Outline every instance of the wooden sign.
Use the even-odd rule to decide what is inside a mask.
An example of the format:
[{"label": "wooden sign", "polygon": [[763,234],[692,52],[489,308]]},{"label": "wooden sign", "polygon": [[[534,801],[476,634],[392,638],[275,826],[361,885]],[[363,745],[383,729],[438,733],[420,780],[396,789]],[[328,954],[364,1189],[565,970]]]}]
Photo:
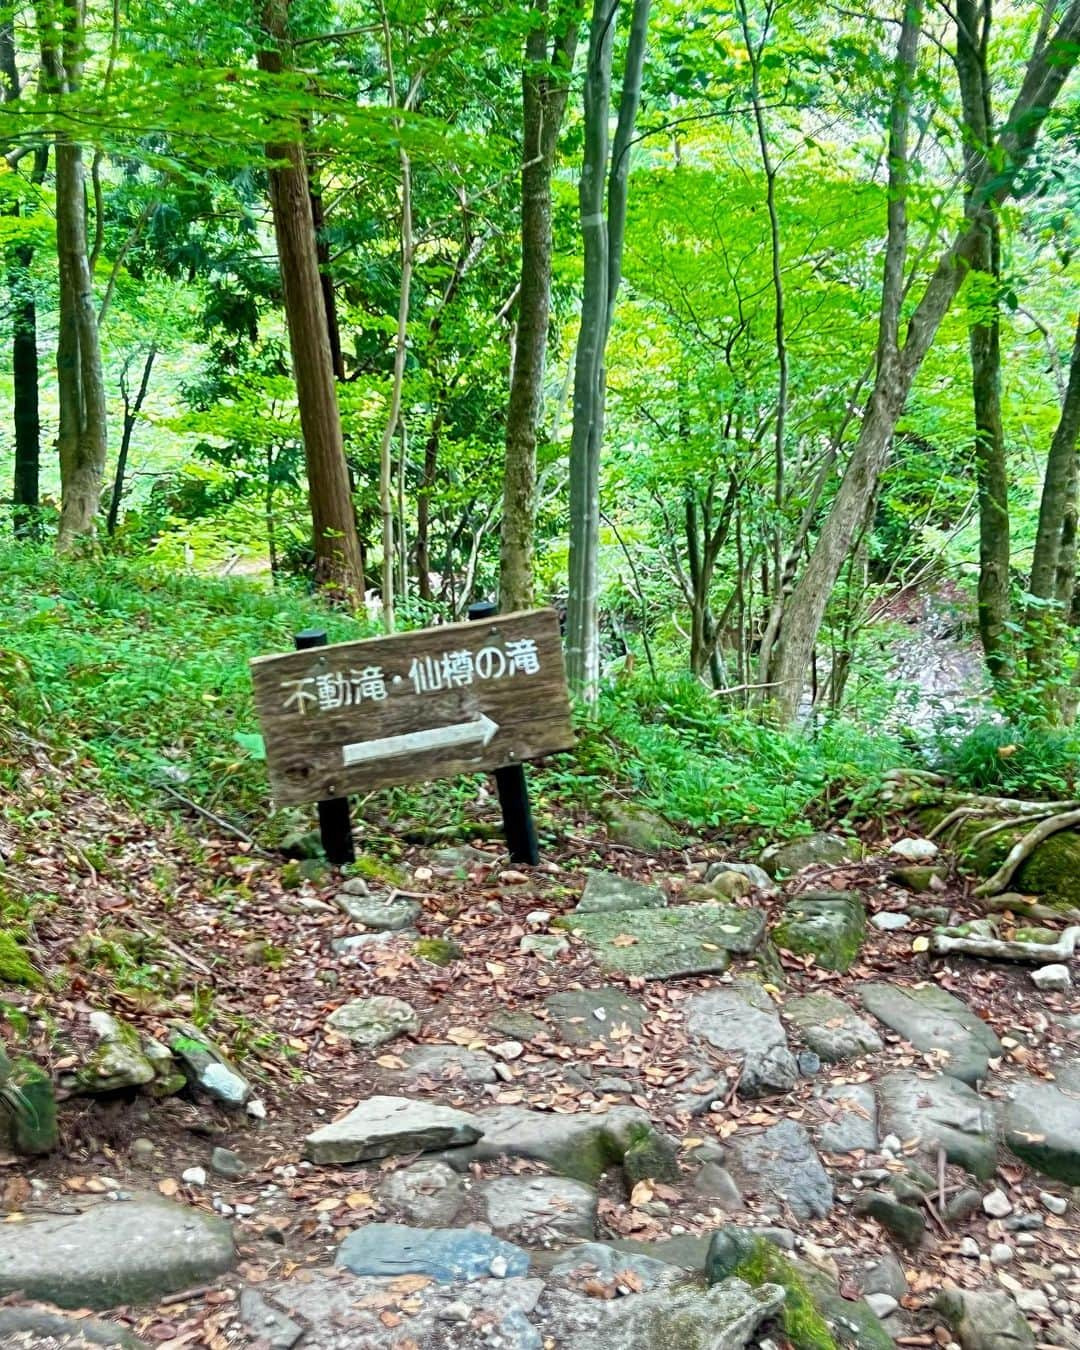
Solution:
[{"label": "wooden sign", "polygon": [[272,794],[278,805],[336,798],[383,787],[499,768],[574,745],[557,615],[553,610],[535,610],[378,638],[255,658],[251,663],[257,711],[264,738]]}]

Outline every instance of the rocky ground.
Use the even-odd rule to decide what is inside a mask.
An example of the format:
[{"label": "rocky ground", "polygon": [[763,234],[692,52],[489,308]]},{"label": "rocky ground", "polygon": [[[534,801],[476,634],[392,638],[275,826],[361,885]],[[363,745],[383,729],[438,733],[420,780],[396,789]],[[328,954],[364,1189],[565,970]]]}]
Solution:
[{"label": "rocky ground", "polygon": [[[49,1151],[47,1110],[18,1119],[0,1180],[7,1218],[0,1235],[0,1345],[129,1344],[289,1347],[518,1347],[781,1347],[1080,1348],[1080,1014],[1069,976],[1072,930],[1027,931],[1000,914],[992,931],[934,846],[911,836],[883,840],[864,858],[839,838],[818,835],[750,863],[701,846],[652,851],[578,827],[537,870],[509,867],[495,847],[413,851],[391,867],[369,860],[347,879],[220,840],[165,839],[68,790],[63,828],[0,837],[0,853],[43,903],[30,950],[50,989],[7,989],[8,1016],[59,1092],[59,1143]],[[964,953],[985,942],[1013,944],[1008,962]],[[153,988],[139,972],[171,962],[173,988]]]}]

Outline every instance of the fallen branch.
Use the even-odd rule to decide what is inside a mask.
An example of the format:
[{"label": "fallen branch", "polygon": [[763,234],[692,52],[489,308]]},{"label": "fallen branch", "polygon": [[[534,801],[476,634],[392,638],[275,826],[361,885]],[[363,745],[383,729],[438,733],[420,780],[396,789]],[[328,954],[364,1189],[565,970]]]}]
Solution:
[{"label": "fallen branch", "polygon": [[[1006,889],[1021,864],[1026,861],[1041,843],[1052,835],[1080,824],[1080,810],[1074,809],[1064,811],[1036,825],[1011,849],[1005,861],[997,871],[974,891],[975,896],[982,897],[998,894]],[[1069,803],[1065,805],[1075,807],[1077,803]]]},{"label": "fallen branch", "polygon": [[184,805],[230,834],[249,844],[253,851],[266,858],[273,858],[275,855],[259,846],[251,836],[237,826],[178,792],[167,783],[161,783],[157,785]]}]

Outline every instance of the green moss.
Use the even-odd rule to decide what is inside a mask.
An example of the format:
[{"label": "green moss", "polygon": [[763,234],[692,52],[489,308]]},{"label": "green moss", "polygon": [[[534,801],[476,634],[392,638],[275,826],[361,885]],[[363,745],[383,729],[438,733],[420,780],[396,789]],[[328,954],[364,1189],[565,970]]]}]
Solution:
[{"label": "green moss", "polygon": [[9,1080],[5,1088],[5,1103],[11,1122],[11,1139],[15,1151],[24,1156],[35,1156],[48,1153],[55,1149],[59,1140],[54,1090],[51,1078],[40,1066],[24,1058],[12,1066]]},{"label": "green moss", "polygon": [[1055,945],[1059,940],[1062,934],[1043,928],[1031,928],[1025,927],[1016,929],[1013,936],[1016,941],[1045,945]]},{"label": "green moss", "polygon": [[773,932],[777,945],[797,955],[812,955],[823,969],[846,972],[857,958],[865,936],[866,916],[862,905],[856,897],[838,895],[830,897],[803,896],[789,902],[784,917]]},{"label": "green moss", "polygon": [[369,854],[362,854],[352,863],[343,868],[343,872],[350,876],[360,877],[364,880],[392,886],[403,887],[408,885],[408,878],[401,868],[392,863]]},{"label": "green moss", "polygon": [[663,1182],[676,1182],[681,1179],[675,1149],[669,1140],[650,1127],[634,1126],[630,1137],[631,1141],[622,1160],[622,1165],[628,1184],[631,1188],[641,1180],[649,1180]]},{"label": "green moss", "polygon": [[413,954],[438,966],[446,966],[463,955],[462,947],[455,941],[451,939],[435,938],[422,938],[413,944],[412,950]]},{"label": "green moss", "polygon": [[32,988],[40,987],[43,982],[40,974],[31,963],[24,950],[10,932],[0,930],[0,983],[19,985]]},{"label": "green moss", "polygon": [[792,1265],[777,1248],[763,1238],[755,1238],[748,1254],[731,1273],[755,1288],[767,1283],[780,1285],[785,1291],[785,1301],[778,1319],[794,1350],[837,1350],[837,1344],[826,1320],[817,1307],[810,1289]]},{"label": "green moss", "polygon": [[621,1140],[609,1130],[597,1129],[595,1134],[575,1142],[550,1160],[552,1169],[558,1175],[563,1175],[594,1187],[602,1175],[621,1164],[626,1150],[625,1140]]}]

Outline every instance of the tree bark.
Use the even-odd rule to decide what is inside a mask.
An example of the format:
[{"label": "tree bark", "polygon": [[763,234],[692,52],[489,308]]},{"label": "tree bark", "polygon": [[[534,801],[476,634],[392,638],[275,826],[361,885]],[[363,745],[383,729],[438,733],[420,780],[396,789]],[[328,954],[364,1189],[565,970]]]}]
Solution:
[{"label": "tree bark", "polygon": [[599,539],[599,474],[604,422],[605,383],[604,356],[620,280],[631,144],[640,96],[651,0],[634,0],[616,130],[608,155],[614,32],[620,0],[594,0],[585,88],[585,148],[578,196],[584,249],[584,282],[581,319],[575,363],[574,414],[570,453],[570,535],[569,590],[566,635],[567,677],[572,690],[588,701],[595,699],[599,680],[598,567]]},{"label": "tree bark", "polygon": [[1031,594],[1041,600],[1054,602],[1065,609],[1071,600],[1075,583],[1078,494],[1077,444],[1080,439],[1080,319],[1078,321],[1070,363],[1067,383],[1059,420],[1047,458],[1029,587]]},{"label": "tree bark", "polygon": [[125,406],[121,442],[118,455],[112,494],[109,506],[106,529],[109,536],[114,534],[118,524],[120,507],[123,497],[127,464],[134,428],[148,391],[150,378],[158,350],[157,343],[152,342],[145,360],[139,385],[134,401],[129,401],[126,374],[122,383]]},{"label": "tree bark", "polygon": [[535,22],[527,37],[522,77],[523,159],[521,174],[521,278],[511,363],[511,374],[507,413],[499,592],[503,611],[528,608],[533,602],[533,565],[537,447],[550,316],[552,270],[551,181],[578,35],[577,15],[563,16],[560,29],[549,21],[549,0],[533,0]]},{"label": "tree bark", "polygon": [[[1031,56],[1020,90],[998,141],[1001,163],[985,171],[978,187],[978,206],[938,263],[908,323],[903,348],[897,345],[899,306],[888,303],[893,292],[902,297],[905,228],[902,191],[890,190],[890,219],[876,377],[856,444],[837,494],[784,615],[769,677],[775,686],[775,711],[780,720],[791,720],[797,711],[828,599],[888,457],[892,436],[912,383],[971,265],[981,214],[1014,194],[1017,173],[1030,156],[1043,123],[1080,56],[1080,0],[1073,0],[1052,38]],[[905,121],[913,63],[903,59],[903,43],[917,40],[920,3],[907,7],[901,39],[900,73],[892,118]],[[893,173],[897,162],[890,156]]]},{"label": "tree bark", "polygon": [[[334,592],[351,605],[363,602],[364,578],[345,456],[305,157],[298,131],[297,141],[268,145],[270,195],[305,456],[312,521],[316,585]],[[288,0],[270,0],[262,14],[262,29],[275,45],[257,53],[259,69],[277,75],[284,69],[281,48],[288,34]]]}]

